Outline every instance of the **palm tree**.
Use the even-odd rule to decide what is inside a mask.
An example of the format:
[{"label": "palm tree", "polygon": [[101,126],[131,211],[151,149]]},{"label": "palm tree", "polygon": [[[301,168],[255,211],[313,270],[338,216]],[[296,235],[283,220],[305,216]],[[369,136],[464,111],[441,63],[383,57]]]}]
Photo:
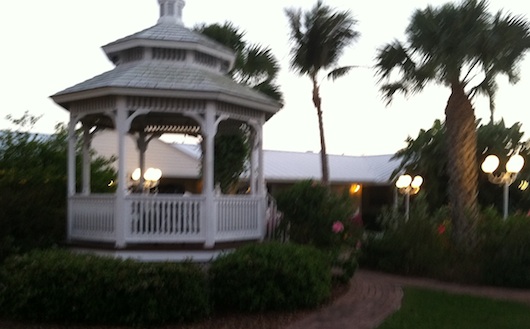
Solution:
[{"label": "palm tree", "polygon": [[488,14],[486,1],[466,0],[457,5],[449,3],[437,8],[430,6],[423,10],[416,9],[406,30],[407,43],[395,41],[386,45],[378,51],[376,67],[382,82],[381,89],[389,103],[395,92],[410,93],[421,92],[429,81],[449,87],[451,92],[445,108],[446,124],[449,189],[449,201],[452,209],[453,229],[453,238],[458,245],[463,247],[473,245],[475,228],[478,219],[477,190],[478,177],[476,124],[472,100],[475,95],[480,94],[487,96],[490,101],[490,109],[494,111],[494,101],[497,89],[496,77],[504,73],[511,83],[516,83],[518,76],[517,66],[530,46],[529,23],[521,17],[499,12],[494,15]]},{"label": "palm tree", "polygon": [[[244,39],[244,32],[242,32],[229,21],[221,25],[216,23],[208,25],[203,24],[196,26],[194,30],[223,45],[233,50],[236,55],[234,66],[228,74],[233,80],[256,90],[268,96],[278,102],[283,104],[283,96],[276,81],[280,67],[270,48],[265,48],[259,45],[247,43]],[[214,176],[223,193],[228,193],[235,187],[241,174],[245,169],[250,153],[250,131],[243,124],[238,130],[224,135],[216,135],[215,144]]]},{"label": "palm tree", "polygon": [[226,22],[223,24],[199,25],[194,28],[194,30],[232,49],[236,54],[236,60],[233,68],[229,73],[230,77],[239,83],[244,84],[265,94],[275,100],[281,103],[283,102],[283,96],[275,80],[276,80],[280,67],[270,48],[266,48],[260,45],[254,44],[248,44],[244,39],[244,32],[239,31],[239,29],[230,22]]},{"label": "palm tree", "polygon": [[285,9],[290,27],[290,38],[292,45],[290,63],[292,69],[301,75],[307,75],[311,79],[313,88],[312,93],[312,100],[317,112],[320,136],[322,172],[322,184],[329,185],[329,168],[324,134],[319,81],[319,73],[323,70],[331,69],[326,77],[334,79],[345,75],[353,66],[337,67],[338,62],[346,47],[358,39],[359,33],[353,29],[357,22],[351,15],[349,11],[334,11],[319,0],[313,8],[307,12],[302,13],[301,9]]}]

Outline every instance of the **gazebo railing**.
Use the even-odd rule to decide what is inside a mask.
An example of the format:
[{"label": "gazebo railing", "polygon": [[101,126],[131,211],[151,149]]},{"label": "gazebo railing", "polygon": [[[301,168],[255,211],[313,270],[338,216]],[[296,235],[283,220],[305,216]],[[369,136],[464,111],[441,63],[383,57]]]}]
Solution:
[{"label": "gazebo railing", "polygon": [[127,209],[129,209],[126,237],[126,241],[131,242],[203,242],[205,237],[205,225],[203,217],[204,201],[204,196],[180,196],[159,194],[153,195],[140,194],[136,195],[131,195],[126,198],[127,204]]},{"label": "gazebo railing", "polygon": [[227,196],[219,196],[215,199],[217,215],[216,241],[232,241],[250,239],[258,239],[263,237],[265,226],[264,222],[265,206],[265,197],[246,195],[229,195]]},{"label": "gazebo railing", "polygon": [[118,237],[116,218],[121,218],[125,221],[124,230],[125,243],[205,243],[208,229],[214,231],[214,242],[225,242],[258,239],[262,239],[265,234],[265,213],[266,201],[264,197],[249,195],[222,195],[214,198],[214,204],[213,219],[206,218],[206,198],[202,195],[185,196],[170,194],[131,194],[126,196],[122,215],[116,217],[116,196],[112,194],[94,194],[90,195],[76,195],[69,198],[68,240],[95,242],[116,242]]},{"label": "gazebo railing", "polygon": [[112,194],[94,194],[90,195],[77,195],[70,197],[68,201],[69,223],[69,227],[68,231],[69,239],[74,239],[94,241],[112,242],[116,240],[114,215],[115,211],[115,196]]}]

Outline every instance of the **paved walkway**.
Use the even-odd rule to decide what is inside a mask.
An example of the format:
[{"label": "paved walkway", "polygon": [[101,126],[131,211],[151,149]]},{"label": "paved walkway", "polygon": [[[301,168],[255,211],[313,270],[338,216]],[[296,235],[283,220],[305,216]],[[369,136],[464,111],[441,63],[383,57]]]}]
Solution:
[{"label": "paved walkway", "polygon": [[358,270],[353,278],[348,292],[331,304],[316,312],[312,313],[287,327],[287,329],[375,329],[389,316],[400,308],[403,295],[402,287],[411,286],[442,290],[450,292],[469,294],[504,300],[514,300],[530,304],[530,290],[521,290],[486,287],[474,287],[441,282],[435,280],[411,278],[364,270]]}]

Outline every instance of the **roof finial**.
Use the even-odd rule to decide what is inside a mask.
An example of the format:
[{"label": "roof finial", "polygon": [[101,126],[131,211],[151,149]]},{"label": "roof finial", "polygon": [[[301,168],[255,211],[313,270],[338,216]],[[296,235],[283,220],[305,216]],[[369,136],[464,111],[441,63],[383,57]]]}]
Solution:
[{"label": "roof finial", "polygon": [[184,25],[182,19],[182,13],[185,2],[184,0],[158,0],[160,7],[160,16],[157,23],[169,23],[181,25]]}]

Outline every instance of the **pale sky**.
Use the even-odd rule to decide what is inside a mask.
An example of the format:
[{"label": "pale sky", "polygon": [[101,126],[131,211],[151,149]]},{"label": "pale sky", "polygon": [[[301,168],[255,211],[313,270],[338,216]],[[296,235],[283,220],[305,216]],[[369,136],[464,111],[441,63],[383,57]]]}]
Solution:
[{"label": "pale sky", "polygon": [[[0,4],[0,39],[3,44],[0,54],[0,129],[9,127],[5,116],[10,114],[18,118],[25,110],[35,115],[44,115],[34,131],[52,133],[56,122],[68,122],[68,113],[52,101],[48,96],[113,68],[101,49],[103,45],[156,24],[159,12],[157,0],[24,0],[2,0]],[[443,87],[429,86],[420,94],[405,98],[399,95],[389,107],[381,98],[373,69],[358,68],[336,81],[323,80],[321,88],[327,149],[329,154],[369,155],[394,153],[404,146],[407,136],[416,137],[420,129],[430,129],[435,119],[443,119],[449,91]],[[202,23],[208,24],[229,21],[246,33],[246,41],[271,48],[282,67],[278,81],[285,98],[285,107],[266,123],[264,131],[264,149],[299,151],[320,151],[316,112],[311,101],[311,86],[308,77],[300,76],[289,70],[289,47],[287,19],[284,12],[284,8],[311,8],[317,0],[263,1],[239,0],[186,0],[183,16],[184,23],[189,28]],[[324,0],[333,8],[350,11],[357,20],[360,39],[348,48],[341,61],[341,65],[372,66],[378,48],[396,39],[404,41],[403,34],[413,11],[430,5],[438,5],[448,2],[439,0],[423,1],[417,0],[381,1]],[[520,67],[521,79],[516,85],[509,85],[502,80],[496,101],[497,105],[496,120],[503,118],[508,126],[520,121],[527,140],[530,136],[530,113],[528,102],[530,91],[530,55]],[[518,0],[489,0],[490,12],[500,10],[530,18],[530,2]],[[489,121],[489,109],[486,100],[476,99],[475,114],[485,122]]]}]

